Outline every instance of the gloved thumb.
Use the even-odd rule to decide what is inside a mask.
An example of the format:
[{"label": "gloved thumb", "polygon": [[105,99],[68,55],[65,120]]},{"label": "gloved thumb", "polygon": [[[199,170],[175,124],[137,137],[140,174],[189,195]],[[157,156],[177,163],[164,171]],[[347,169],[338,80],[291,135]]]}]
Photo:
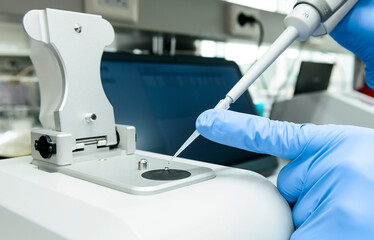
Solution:
[{"label": "gloved thumb", "polygon": [[285,158],[292,159],[298,156],[308,141],[309,137],[308,131],[303,130],[304,125],[269,120],[267,118],[220,109],[214,110],[204,111],[198,118],[196,122],[196,128],[200,134],[210,140],[226,145],[254,152],[268,154]]}]

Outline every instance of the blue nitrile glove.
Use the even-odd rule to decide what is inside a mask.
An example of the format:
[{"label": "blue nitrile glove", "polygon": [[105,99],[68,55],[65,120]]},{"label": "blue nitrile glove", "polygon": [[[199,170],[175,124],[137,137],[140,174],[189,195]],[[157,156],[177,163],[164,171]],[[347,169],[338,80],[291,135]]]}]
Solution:
[{"label": "blue nitrile glove", "polygon": [[280,192],[293,207],[293,219],[297,229],[292,236],[292,240],[347,240],[361,240],[374,240],[374,130],[351,126],[300,124],[274,121],[261,117],[224,110],[208,110],[199,116],[196,123],[196,127],[199,133],[210,140],[223,144],[259,153],[265,153],[294,160],[282,169],[278,177],[278,187]]},{"label": "blue nitrile glove", "polygon": [[374,0],[359,0],[355,6],[348,14],[335,28],[330,34],[338,43],[347,49],[354,53],[365,63],[366,67],[365,69],[366,75],[365,79],[368,86],[372,89],[374,89]]}]

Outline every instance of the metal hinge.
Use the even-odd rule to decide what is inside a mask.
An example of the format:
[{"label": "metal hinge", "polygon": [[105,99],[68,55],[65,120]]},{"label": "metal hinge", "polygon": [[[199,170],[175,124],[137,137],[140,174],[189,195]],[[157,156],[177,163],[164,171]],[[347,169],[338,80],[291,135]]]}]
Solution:
[{"label": "metal hinge", "polygon": [[94,144],[98,146],[96,147],[103,147],[107,146],[107,141],[106,137],[93,137],[95,138],[91,138],[77,139],[76,142],[76,150],[82,150],[87,145],[92,145]]}]

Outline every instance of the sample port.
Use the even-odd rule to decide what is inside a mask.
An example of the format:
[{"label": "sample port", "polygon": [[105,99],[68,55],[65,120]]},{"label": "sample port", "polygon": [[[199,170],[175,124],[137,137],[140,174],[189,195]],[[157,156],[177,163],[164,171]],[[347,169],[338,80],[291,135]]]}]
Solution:
[{"label": "sample port", "polygon": [[187,171],[183,170],[175,169],[163,168],[165,169],[159,169],[148,171],[142,174],[141,176],[144,178],[152,180],[162,180],[160,181],[169,180],[177,180],[187,178],[192,175],[191,174],[191,173]]}]

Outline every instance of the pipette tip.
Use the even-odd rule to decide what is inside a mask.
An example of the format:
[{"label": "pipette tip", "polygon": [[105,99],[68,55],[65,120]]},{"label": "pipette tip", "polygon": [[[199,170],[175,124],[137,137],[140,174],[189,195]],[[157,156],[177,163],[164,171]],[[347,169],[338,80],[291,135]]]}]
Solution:
[{"label": "pipette tip", "polygon": [[171,160],[168,161],[169,166],[170,164],[180,153],[196,139],[199,135],[199,133],[195,130],[193,133],[186,141],[178,150],[171,159]]}]

